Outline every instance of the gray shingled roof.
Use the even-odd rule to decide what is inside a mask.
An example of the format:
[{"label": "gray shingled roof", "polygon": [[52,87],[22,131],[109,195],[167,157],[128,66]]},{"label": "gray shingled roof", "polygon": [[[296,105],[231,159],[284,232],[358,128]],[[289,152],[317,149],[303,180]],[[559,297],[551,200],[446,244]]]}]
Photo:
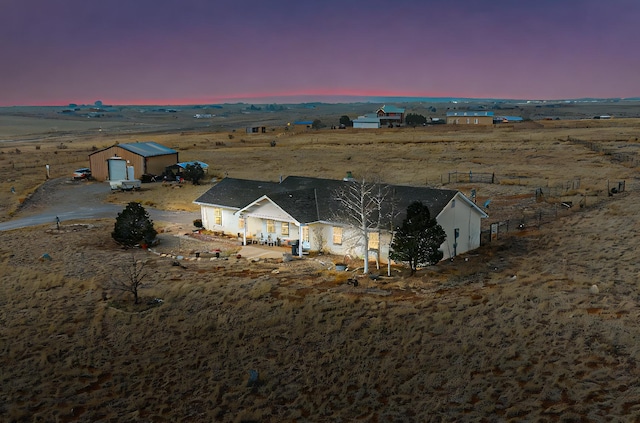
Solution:
[{"label": "gray shingled roof", "polygon": [[252,180],[247,180],[231,178],[224,178],[209,190],[195,200],[195,203],[216,205],[240,209],[246,206],[260,197],[267,194],[286,190],[277,183]]},{"label": "gray shingled roof", "polygon": [[[265,195],[300,223],[310,223],[320,221],[333,221],[340,204],[336,197],[336,192],[350,182],[345,181],[295,176],[289,176],[281,183],[225,178],[198,198],[195,202],[199,204],[208,204],[241,209],[262,196]],[[458,192],[454,190],[420,187],[389,185],[390,189],[396,202],[395,208],[399,214],[396,218],[397,225],[401,223],[407,208],[413,201],[420,201],[429,208],[432,217],[436,217]]]},{"label": "gray shingled roof", "polygon": [[319,203],[316,199],[317,190],[311,189],[298,190],[269,194],[268,198],[278,205],[292,217],[299,222],[304,223],[316,222],[322,220],[320,214]]}]

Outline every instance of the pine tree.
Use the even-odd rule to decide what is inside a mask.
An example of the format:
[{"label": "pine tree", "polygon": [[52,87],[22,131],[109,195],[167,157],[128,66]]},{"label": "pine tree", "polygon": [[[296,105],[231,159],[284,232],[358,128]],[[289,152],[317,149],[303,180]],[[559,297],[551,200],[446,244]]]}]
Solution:
[{"label": "pine tree", "polygon": [[112,234],[112,238],[118,243],[128,247],[134,246],[138,244],[151,244],[155,239],[157,233],[150,218],[148,213],[140,203],[136,202],[130,202],[123,211],[119,213]]},{"label": "pine tree", "polygon": [[408,264],[411,270],[411,275],[415,274],[418,267],[434,264],[442,259],[444,253],[438,249],[447,237],[443,229],[437,222],[435,218],[431,218],[428,208],[420,202],[414,202],[408,206],[406,216],[401,225],[397,230],[391,245],[390,258],[396,261],[405,262]]}]

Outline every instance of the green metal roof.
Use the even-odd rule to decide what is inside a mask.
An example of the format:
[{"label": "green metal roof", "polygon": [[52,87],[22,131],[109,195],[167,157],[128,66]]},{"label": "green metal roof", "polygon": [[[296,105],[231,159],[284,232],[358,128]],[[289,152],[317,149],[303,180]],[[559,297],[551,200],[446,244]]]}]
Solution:
[{"label": "green metal roof", "polygon": [[392,105],[384,105],[379,109],[386,113],[404,113],[405,111],[405,109],[404,108],[400,108]]}]

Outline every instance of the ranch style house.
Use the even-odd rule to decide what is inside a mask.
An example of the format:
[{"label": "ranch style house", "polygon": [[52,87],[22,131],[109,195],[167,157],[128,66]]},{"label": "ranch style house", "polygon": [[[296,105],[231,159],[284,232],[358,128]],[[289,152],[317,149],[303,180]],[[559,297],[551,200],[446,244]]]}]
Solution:
[{"label": "ranch style house", "polygon": [[[335,180],[294,176],[290,176],[278,182],[224,178],[193,202],[201,207],[202,224],[205,229],[239,237],[244,244],[257,243],[272,245],[298,245],[296,253],[301,256],[308,251],[322,251],[327,253],[362,258],[364,250],[363,239],[360,232],[338,218],[341,205],[337,193],[354,179]],[[441,246],[444,260],[480,247],[481,219],[488,217],[486,213],[459,191],[454,190],[392,185],[384,185],[392,195],[395,213],[394,227],[399,226],[404,218],[408,205],[415,201],[419,201],[426,205],[446,233],[446,240]],[[391,236],[388,221],[385,228],[373,229],[369,232],[368,253],[382,260],[388,257]]]}]

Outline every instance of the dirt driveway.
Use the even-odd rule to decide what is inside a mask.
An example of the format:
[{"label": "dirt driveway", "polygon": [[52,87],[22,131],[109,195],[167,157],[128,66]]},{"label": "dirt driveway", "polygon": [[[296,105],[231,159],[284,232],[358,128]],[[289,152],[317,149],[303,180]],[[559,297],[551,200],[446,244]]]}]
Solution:
[{"label": "dirt driveway", "polygon": [[[47,181],[34,192],[22,205],[14,217],[1,223],[0,230],[8,230],[50,223],[55,225],[57,217],[62,222],[73,220],[80,220],[116,217],[119,212],[123,209],[122,205],[106,203],[110,188],[108,184],[99,182],[75,181],[68,178],[55,178]],[[164,222],[170,225],[190,227],[194,219],[200,217],[200,213],[188,212],[171,212],[150,208],[146,208],[154,222]]]}]

